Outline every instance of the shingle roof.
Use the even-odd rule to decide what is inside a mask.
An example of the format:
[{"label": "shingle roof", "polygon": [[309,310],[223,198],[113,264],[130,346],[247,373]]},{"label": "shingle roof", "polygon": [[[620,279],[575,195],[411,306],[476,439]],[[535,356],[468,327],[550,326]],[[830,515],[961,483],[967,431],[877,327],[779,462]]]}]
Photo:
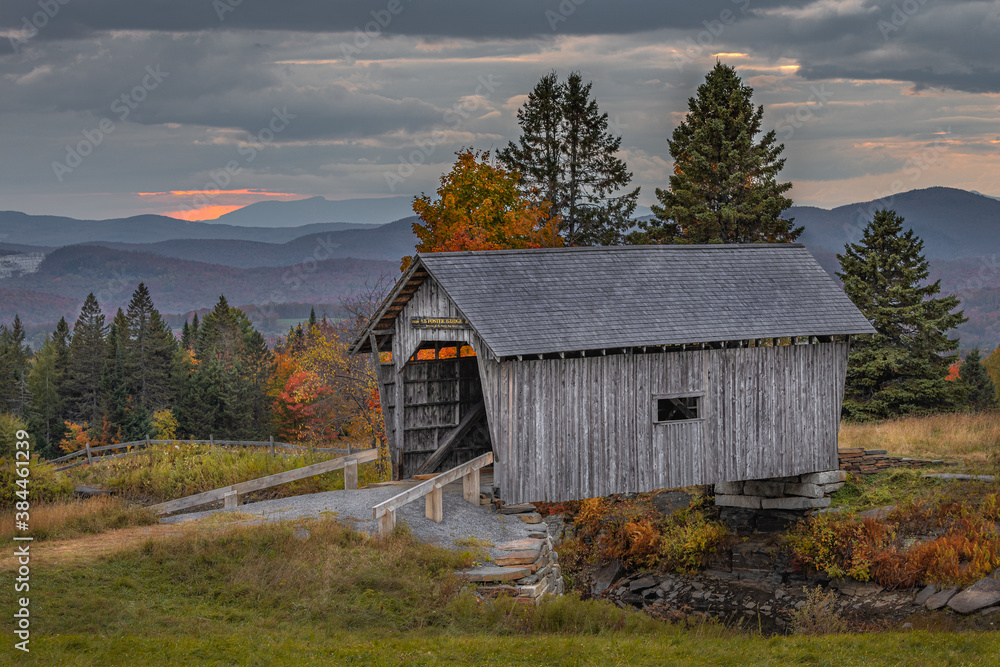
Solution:
[{"label": "shingle roof", "polygon": [[626,347],[793,336],[873,333],[873,327],[801,244],[758,244],[752,245],[638,246],[419,254],[420,263],[450,296],[496,355],[503,356]]}]

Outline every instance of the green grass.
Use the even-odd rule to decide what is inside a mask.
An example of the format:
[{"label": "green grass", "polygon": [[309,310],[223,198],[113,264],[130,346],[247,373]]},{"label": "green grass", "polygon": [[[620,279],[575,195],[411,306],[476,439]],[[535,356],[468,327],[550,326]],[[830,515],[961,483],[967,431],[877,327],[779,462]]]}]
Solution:
[{"label": "green grass", "polygon": [[[30,511],[31,535],[36,542],[54,539],[66,539],[101,533],[115,529],[155,524],[158,518],[148,509],[128,504],[120,499],[105,496],[81,500],[72,500],[32,505]],[[15,535],[15,511],[0,512],[0,541],[7,542]]]},{"label": "green grass", "polygon": [[[1000,635],[914,632],[816,637],[763,638],[736,632],[707,621],[673,625],[605,602],[583,601],[573,596],[550,600],[537,608],[504,601],[481,603],[461,589],[452,572],[470,561],[470,556],[418,543],[403,530],[381,543],[327,520],[208,530],[193,526],[184,535],[153,539],[115,554],[63,564],[43,551],[36,553],[31,584],[32,652],[24,655],[3,648],[6,655],[16,655],[16,664],[61,665],[287,665],[348,663],[383,665],[490,664],[893,665],[914,664],[977,665],[1000,652]],[[5,612],[0,624],[5,642],[11,642],[11,615]]]}]

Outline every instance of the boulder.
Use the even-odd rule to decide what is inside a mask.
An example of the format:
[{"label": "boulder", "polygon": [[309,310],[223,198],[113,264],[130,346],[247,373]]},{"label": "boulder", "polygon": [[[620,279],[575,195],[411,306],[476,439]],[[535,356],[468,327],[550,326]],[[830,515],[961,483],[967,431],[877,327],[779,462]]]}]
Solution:
[{"label": "boulder", "polygon": [[914,603],[918,605],[924,605],[930,597],[936,593],[938,589],[936,585],[930,584],[920,591],[914,599]]},{"label": "boulder", "polygon": [[1000,580],[992,577],[986,577],[951,598],[947,604],[952,610],[962,614],[968,614],[989,607],[1000,604]]},{"label": "boulder", "polygon": [[948,602],[958,591],[958,587],[952,587],[941,591],[929,597],[925,604],[925,608],[932,610],[942,609]]},{"label": "boulder", "polygon": [[527,524],[538,524],[542,523],[542,516],[537,513],[522,513],[513,515],[519,519],[523,522]]},{"label": "boulder", "polygon": [[596,572],[593,584],[591,588],[592,595],[599,595],[608,589],[621,575],[623,571],[623,565],[618,561],[612,561],[603,566]]},{"label": "boulder", "polygon": [[632,592],[642,591],[653,587],[657,585],[656,579],[652,576],[647,576],[634,580],[629,583],[629,590]]},{"label": "boulder", "polygon": [[652,499],[652,504],[662,513],[666,515],[671,515],[680,510],[689,507],[692,499],[691,495],[682,491],[667,491],[656,494]]}]

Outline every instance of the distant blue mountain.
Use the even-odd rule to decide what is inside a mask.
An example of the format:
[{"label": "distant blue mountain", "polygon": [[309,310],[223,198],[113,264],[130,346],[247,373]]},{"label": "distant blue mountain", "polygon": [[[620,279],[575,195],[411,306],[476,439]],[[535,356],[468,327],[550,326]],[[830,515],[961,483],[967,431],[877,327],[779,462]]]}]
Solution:
[{"label": "distant blue mountain", "polygon": [[318,196],[294,201],[264,201],[252,204],[226,214],[216,220],[204,221],[210,224],[228,224],[246,227],[295,227],[317,223],[346,222],[359,224],[384,224],[413,215],[412,204],[413,198],[405,196],[334,201]]}]

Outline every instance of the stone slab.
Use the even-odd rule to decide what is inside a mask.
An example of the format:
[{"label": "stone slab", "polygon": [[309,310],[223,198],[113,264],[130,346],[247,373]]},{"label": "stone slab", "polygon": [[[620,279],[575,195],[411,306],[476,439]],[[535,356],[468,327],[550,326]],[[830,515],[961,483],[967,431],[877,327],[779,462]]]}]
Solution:
[{"label": "stone slab", "polygon": [[714,492],[718,495],[740,495],[743,491],[744,482],[740,481],[736,482],[722,482],[714,484]]},{"label": "stone slab", "polygon": [[941,591],[933,595],[926,601],[925,605],[926,609],[935,610],[943,608],[948,602],[958,591],[958,587],[952,587]]},{"label": "stone slab", "polygon": [[501,544],[496,547],[498,549],[508,551],[519,551],[533,549],[540,549],[547,542],[543,539],[531,538],[527,538]]},{"label": "stone slab", "polygon": [[764,481],[753,480],[745,483],[743,493],[749,496],[757,496],[773,498],[784,496],[784,483],[780,482]]},{"label": "stone slab", "polygon": [[818,472],[802,475],[801,479],[803,483],[807,483],[820,485],[825,484],[830,484],[840,482],[845,482],[847,478],[847,472],[842,470],[828,471]]},{"label": "stone slab", "polygon": [[803,483],[795,484],[785,483],[784,490],[785,495],[796,496],[810,498],[820,498],[824,497],[825,493],[822,487],[816,484],[810,483]]},{"label": "stone slab", "polygon": [[537,510],[533,504],[527,503],[515,505],[505,505],[500,508],[500,514],[520,514],[533,513]]},{"label": "stone slab", "polygon": [[722,507],[735,507],[749,509],[761,509],[761,498],[756,496],[734,495],[715,495],[715,505]]},{"label": "stone slab", "polygon": [[523,522],[527,524],[540,524],[543,520],[541,515],[537,513],[523,513],[512,515],[514,516]]},{"label": "stone slab", "polygon": [[764,509],[801,510],[828,507],[831,503],[830,498],[813,498],[788,497],[784,498],[763,498],[760,506]]},{"label": "stone slab", "polygon": [[457,573],[460,579],[472,582],[483,582],[510,581],[519,579],[530,574],[530,569],[525,567],[510,567],[488,566],[482,566],[461,571]]},{"label": "stone slab", "polygon": [[641,578],[634,580],[629,583],[629,591],[635,592],[645,590],[653,587],[657,585],[657,581],[655,577],[651,576],[646,576]]},{"label": "stone slab", "polygon": [[541,548],[508,552],[502,556],[493,557],[493,562],[498,566],[531,565],[541,556]]},{"label": "stone slab", "polygon": [[831,494],[841,489],[845,484],[845,482],[839,482],[835,483],[819,485],[823,491],[825,495]]}]

